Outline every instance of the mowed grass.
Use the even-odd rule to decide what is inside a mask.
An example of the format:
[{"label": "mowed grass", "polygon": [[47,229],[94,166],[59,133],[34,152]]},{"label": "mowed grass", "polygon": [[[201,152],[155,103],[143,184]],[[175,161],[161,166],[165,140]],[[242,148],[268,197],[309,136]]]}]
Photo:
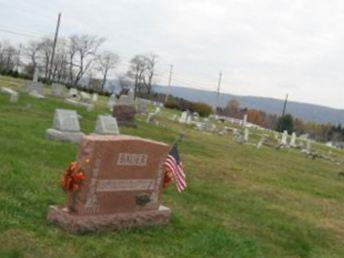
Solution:
[{"label": "mowed grass", "polygon": [[[0,94],[0,257],[344,257],[344,178],[337,174],[343,171],[342,167],[324,160],[312,160],[295,150],[275,150],[264,146],[259,152],[253,145],[240,145],[233,143],[231,135],[223,136],[193,131],[190,127],[177,124],[167,119],[174,111],[164,109],[159,119],[160,126],[147,125],[144,117],[138,117],[138,128],[120,128],[122,133],[141,136],[169,143],[183,130],[188,135],[179,147],[187,175],[189,188],[180,195],[172,186],[163,193],[163,203],[173,210],[172,221],[166,226],[96,234],[73,235],[65,232],[47,222],[46,217],[49,205],[64,203],[65,196],[58,183],[63,170],[77,155],[77,146],[69,143],[49,141],[44,138],[45,130],[51,126],[55,108],[75,109],[82,117],[80,121],[82,129],[86,134],[93,131],[97,114],[106,113],[105,100],[101,99],[94,113],[63,104],[63,100],[50,98],[39,101],[22,92],[17,104],[9,103],[7,95]],[[343,159],[343,152],[335,151],[336,156]],[[8,82],[0,82],[2,86],[9,86]]]}]

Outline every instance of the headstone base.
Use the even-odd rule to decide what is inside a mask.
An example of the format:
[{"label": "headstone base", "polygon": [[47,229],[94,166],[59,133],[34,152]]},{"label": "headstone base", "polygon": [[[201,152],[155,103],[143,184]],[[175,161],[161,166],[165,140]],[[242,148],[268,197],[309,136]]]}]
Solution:
[{"label": "headstone base", "polygon": [[34,97],[40,99],[44,99],[45,97],[45,96],[35,91],[30,91],[29,94],[29,96]]},{"label": "headstone base", "polygon": [[81,139],[84,135],[84,133],[78,132],[65,132],[50,128],[46,130],[46,137],[47,139],[63,141],[68,141],[72,142],[79,143]]},{"label": "headstone base", "polygon": [[66,100],[65,98],[65,103],[75,106],[80,107],[84,107],[88,110],[86,111],[92,111],[94,107],[94,105],[89,103],[80,102],[72,99],[67,98]]},{"label": "headstone base", "polygon": [[89,232],[93,232],[114,231],[122,229],[128,229],[132,228],[162,225],[166,224],[170,221],[171,210],[164,206],[160,206],[158,210],[134,212],[135,213],[121,213],[105,215],[79,215],[75,213],[68,212],[64,207],[50,206],[47,218],[52,223],[71,233],[78,234]]}]

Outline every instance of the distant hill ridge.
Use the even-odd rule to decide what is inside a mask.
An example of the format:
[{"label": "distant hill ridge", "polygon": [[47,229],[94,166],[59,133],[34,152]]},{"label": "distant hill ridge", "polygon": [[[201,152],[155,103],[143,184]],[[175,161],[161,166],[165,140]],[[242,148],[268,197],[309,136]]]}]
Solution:
[{"label": "distant hill ridge", "polygon": [[[344,109],[336,109],[324,106],[291,101],[288,102],[288,103],[286,112],[291,114],[306,121],[312,121],[320,123],[344,124]],[[258,109],[270,114],[276,114],[280,115],[282,111],[284,100],[282,100],[271,98],[248,96],[241,96],[222,93],[221,95],[220,102],[221,106],[225,106],[229,100],[234,99],[238,100],[242,109],[243,107]],[[216,102],[216,92],[194,89],[191,88],[171,86],[169,91],[172,95],[192,101],[198,101],[206,103],[213,106]],[[162,93],[167,93],[167,86],[154,86],[154,91]]]}]

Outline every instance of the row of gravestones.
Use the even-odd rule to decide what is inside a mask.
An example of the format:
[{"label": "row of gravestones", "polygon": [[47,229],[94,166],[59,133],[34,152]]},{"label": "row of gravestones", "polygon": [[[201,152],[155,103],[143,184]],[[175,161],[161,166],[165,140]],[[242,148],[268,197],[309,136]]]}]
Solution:
[{"label": "row of gravestones", "polygon": [[114,106],[118,106],[122,105],[131,106],[135,107],[138,113],[142,114],[146,114],[147,112],[147,107],[151,102],[151,101],[144,99],[138,98],[134,99],[134,93],[131,91],[129,91],[128,95],[122,95],[117,99],[116,95],[112,94],[109,98],[107,104],[108,109],[112,111],[113,111]]},{"label": "row of gravestones", "polygon": [[[72,110],[56,109],[54,114],[53,127],[46,130],[46,137],[49,139],[65,141],[78,142],[85,135],[80,130],[79,117],[76,111]],[[95,134],[108,135],[116,135],[120,134],[119,131],[116,118],[109,116],[99,115],[96,122]]]}]

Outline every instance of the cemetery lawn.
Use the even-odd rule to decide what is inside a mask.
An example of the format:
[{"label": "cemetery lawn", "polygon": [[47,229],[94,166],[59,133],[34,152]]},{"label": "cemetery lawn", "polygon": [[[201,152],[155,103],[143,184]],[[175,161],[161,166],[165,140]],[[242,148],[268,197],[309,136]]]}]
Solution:
[{"label": "cemetery lawn", "polygon": [[[188,134],[179,148],[186,172],[189,186],[187,190],[179,195],[172,186],[163,194],[163,203],[172,209],[173,215],[170,223],[166,226],[107,233],[74,235],[65,232],[47,222],[46,217],[49,205],[64,203],[65,195],[59,187],[59,179],[67,165],[76,158],[77,146],[69,143],[49,141],[44,138],[45,130],[51,126],[55,108],[75,109],[82,116],[81,129],[86,133],[93,132],[97,115],[106,113],[105,98],[101,98],[93,112],[67,105],[62,99],[50,98],[42,100],[35,99],[21,92],[18,104],[9,103],[8,95],[0,94],[0,257],[184,257],[344,257],[344,177],[339,175],[343,167],[324,160],[311,160],[296,150],[275,150],[265,146],[258,151],[253,144],[258,141],[258,137],[251,138],[252,144],[240,145],[233,142],[231,135],[223,136],[193,131],[191,127],[178,125],[167,118],[175,111],[164,110],[158,119],[161,126],[145,124],[145,117],[137,116],[138,128],[121,128],[121,133],[135,135],[171,143],[182,129]],[[8,78],[0,77],[0,85],[20,89],[21,80],[16,87],[9,84]],[[332,151],[337,158],[343,160],[344,154],[340,151]],[[329,150],[322,147],[318,147],[324,152]]]}]

